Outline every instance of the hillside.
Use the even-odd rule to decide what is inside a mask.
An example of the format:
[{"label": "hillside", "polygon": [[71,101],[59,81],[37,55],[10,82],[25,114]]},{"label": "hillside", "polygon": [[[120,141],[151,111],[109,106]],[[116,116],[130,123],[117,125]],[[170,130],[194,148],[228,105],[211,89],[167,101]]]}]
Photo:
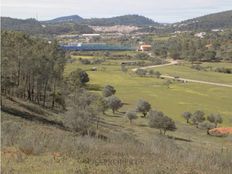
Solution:
[{"label": "hillside", "polygon": [[[123,173],[132,174],[150,174],[154,173],[173,174],[216,174],[220,173],[231,174],[232,166],[232,135],[221,134],[217,137],[208,135],[210,129],[214,127],[226,129],[230,129],[232,121],[231,115],[232,111],[231,104],[232,93],[230,88],[180,81],[181,77],[185,78],[231,84],[232,78],[229,74],[214,72],[214,69],[221,67],[231,67],[231,63],[224,62],[202,63],[200,67],[208,67],[208,71],[193,70],[191,62],[180,61],[178,65],[160,66],[160,60],[135,51],[87,52],[73,52],[69,54],[62,51],[57,42],[48,43],[47,40],[32,37],[20,32],[1,31],[2,42],[1,107],[1,136],[1,173],[25,173],[29,174],[40,173],[52,174],[56,173],[115,174]],[[169,81],[160,75],[171,74],[176,80]],[[144,66],[154,65],[159,64],[150,71],[145,71]],[[140,73],[131,71],[133,68],[140,68]],[[172,44],[178,46],[176,42]],[[127,65],[123,70],[123,65]]]},{"label": "hillside", "polygon": [[26,32],[30,34],[36,34],[43,33],[43,28],[40,22],[34,19],[26,19],[26,20],[10,18],[8,17],[1,17],[1,28],[2,30],[19,31]]},{"label": "hillside", "polygon": [[84,19],[83,18],[77,15],[73,15],[69,16],[59,17],[51,20],[45,21],[43,22],[48,23],[56,23],[71,22],[79,23],[82,22]]},{"label": "hillside", "polygon": [[135,15],[123,15],[125,16],[121,16],[109,18],[98,18],[86,19],[85,22],[87,24],[97,26],[104,26],[121,25],[134,25],[139,26],[154,25],[159,23],[156,23],[152,20],[143,16]]},{"label": "hillside", "polygon": [[231,10],[229,11],[228,11],[217,13],[207,15],[200,17],[196,17],[198,18],[191,19],[181,22],[173,24],[173,27],[177,28],[175,29],[186,30],[209,30],[221,28],[228,28],[232,27],[232,10]]},{"label": "hillside", "polygon": [[45,24],[38,21],[34,19],[27,19],[23,20],[21,19],[17,19],[6,17],[1,17],[1,28],[2,30],[19,31],[34,35],[44,34],[45,35],[61,34],[74,33],[80,34],[87,33],[92,33],[93,31],[93,29],[92,29],[86,25],[83,25],[75,23],[68,22],[68,21],[64,23],[47,23]]},{"label": "hillside", "polygon": [[151,25],[155,25],[159,24],[150,19],[143,16],[135,15],[128,15],[120,16],[109,18],[98,18],[84,19],[77,15],[73,15],[71,16],[60,17],[52,20],[46,21],[43,22],[45,23],[50,23],[71,22],[81,24],[91,25],[96,26],[104,26],[123,25],[128,25],[143,26]]}]

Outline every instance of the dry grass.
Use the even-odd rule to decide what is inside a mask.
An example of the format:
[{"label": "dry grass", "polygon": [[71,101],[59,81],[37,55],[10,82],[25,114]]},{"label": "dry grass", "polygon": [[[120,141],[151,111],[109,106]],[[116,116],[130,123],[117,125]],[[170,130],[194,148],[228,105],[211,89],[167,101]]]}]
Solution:
[{"label": "dry grass", "polygon": [[3,135],[2,140],[2,169],[3,173],[74,173],[119,174],[130,174],[135,173],[140,174],[144,173],[147,174],[152,173],[177,174],[181,173],[190,174],[196,173],[209,174],[223,173],[224,174],[230,174],[232,170],[232,151],[228,149],[224,151],[213,149],[201,148],[190,143],[179,144],[174,140],[159,136],[152,136],[145,141],[139,141],[135,135],[121,131],[108,131],[109,140],[104,141],[86,136],[81,137],[70,132],[64,131],[57,128],[39,124],[20,119],[3,113],[2,126]]}]

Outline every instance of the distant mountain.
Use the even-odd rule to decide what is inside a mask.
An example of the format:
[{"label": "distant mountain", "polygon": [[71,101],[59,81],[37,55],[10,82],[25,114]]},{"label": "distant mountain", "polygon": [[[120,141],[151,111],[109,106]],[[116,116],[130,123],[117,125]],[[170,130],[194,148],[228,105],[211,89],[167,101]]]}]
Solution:
[{"label": "distant mountain", "polygon": [[42,34],[46,35],[61,34],[76,33],[74,34],[92,33],[95,31],[94,30],[86,25],[79,24],[71,22],[53,23],[42,23],[34,19],[28,19],[24,20],[20,19],[16,19],[7,17],[1,17],[1,29],[4,30],[18,31],[25,32],[29,34],[35,35]]},{"label": "distant mountain", "polygon": [[4,30],[20,31],[30,33],[28,34],[42,33],[40,32],[44,29],[43,28],[39,21],[38,21],[34,19],[26,19],[26,20],[10,18],[8,17],[1,17],[1,29]]},{"label": "distant mountain", "polygon": [[150,19],[143,16],[135,15],[123,15],[125,16],[121,16],[109,18],[98,18],[86,19],[84,22],[87,24],[95,26],[104,26],[121,25],[130,25],[141,26],[154,25],[159,24]]},{"label": "distant mountain", "polygon": [[61,17],[46,21],[43,22],[48,23],[63,23],[70,22],[79,23],[83,22],[84,19],[81,17],[77,15],[73,15],[69,16]]},{"label": "distant mountain", "polygon": [[70,22],[79,24],[83,24],[95,26],[105,26],[122,25],[128,25],[143,26],[154,25],[159,24],[150,19],[143,16],[135,15],[127,15],[109,18],[98,18],[84,19],[77,15],[73,15],[71,16],[61,17],[51,20],[47,21],[43,21],[43,23],[63,23]]},{"label": "distant mountain", "polygon": [[208,30],[220,28],[231,28],[232,26],[232,10],[228,11],[217,13],[207,15],[188,20],[181,22],[171,25],[177,29],[184,30]]}]

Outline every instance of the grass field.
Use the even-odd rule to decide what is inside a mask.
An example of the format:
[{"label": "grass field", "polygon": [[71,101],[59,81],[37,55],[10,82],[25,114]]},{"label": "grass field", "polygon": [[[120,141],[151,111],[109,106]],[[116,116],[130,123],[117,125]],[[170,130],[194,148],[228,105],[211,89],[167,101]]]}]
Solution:
[{"label": "grass field", "polygon": [[[167,135],[182,139],[181,141],[167,138],[159,135],[159,130],[148,127],[148,119],[139,117],[131,124],[122,112],[117,112],[114,114],[109,109],[101,118],[97,132],[101,135],[106,135],[107,140],[103,140],[89,136],[82,137],[78,133],[65,130],[50,124],[41,123],[41,118],[51,121],[62,122],[67,113],[61,113],[57,114],[31,103],[19,100],[3,100],[4,105],[6,105],[17,110],[16,114],[1,112],[1,130],[3,135],[1,152],[2,158],[1,165],[2,173],[38,173],[55,174],[72,173],[85,174],[89,173],[100,174],[143,174],[152,173],[175,174],[185,173],[186,174],[200,173],[204,174],[231,173],[231,167],[232,141],[231,136],[221,137],[208,136],[205,130],[198,129],[193,126],[186,124],[184,119],[180,116],[183,111],[193,111],[200,109],[204,111],[208,114],[212,112],[218,112],[222,114],[224,119],[224,124],[219,126],[232,126],[232,109],[231,104],[232,92],[231,88],[219,87],[194,83],[183,83],[175,82],[169,88],[164,85],[165,80],[151,77],[138,77],[130,71],[123,73],[120,66],[121,60],[108,60],[99,65],[83,65],[77,60],[72,63],[68,63],[65,70],[65,77],[77,68],[81,68],[89,73],[90,81],[87,86],[100,86],[101,88],[108,84],[112,85],[118,90],[116,94],[125,104],[120,111],[126,111],[135,107],[139,99],[143,99],[149,101],[153,108],[164,112],[175,120],[177,128],[176,132],[168,132]],[[195,73],[201,73],[202,78],[207,79],[205,72],[196,72],[188,67],[182,66],[173,66],[171,67],[164,67],[158,71],[174,73],[172,72],[177,72],[189,78],[196,77],[200,75]],[[37,121],[20,118],[24,113],[30,113]],[[220,74],[221,81],[225,76],[224,82],[230,82],[224,74]],[[143,162],[138,164],[132,165],[125,162],[137,161]],[[209,76],[211,80],[219,80],[214,78],[214,73],[209,72]],[[97,71],[91,71],[91,67],[97,67]],[[90,59],[94,56],[85,56],[84,58]],[[93,92],[102,93],[97,88]],[[96,127],[95,123],[91,126]],[[177,70],[179,67],[182,71]],[[117,162],[112,164],[112,161]]]},{"label": "grass field", "polygon": [[[44,173],[48,174],[77,173],[115,174],[120,173],[136,174],[158,173],[162,172],[168,174],[178,174],[184,171],[189,174],[202,172],[205,174],[212,174],[221,173],[230,174],[231,165],[231,136],[223,138],[219,138],[207,135],[205,130],[199,130],[192,126],[182,124],[177,122],[178,129],[175,133],[168,132],[168,135],[192,140],[194,142],[176,141],[159,135],[158,129],[149,128],[147,124],[147,119],[141,118],[135,120],[132,124],[120,113],[113,114],[109,111],[101,118],[106,124],[100,126],[99,132],[105,132],[109,140],[105,141],[87,136],[83,137],[69,131],[65,131],[51,125],[47,125],[27,120],[2,112],[2,116],[1,125],[4,136],[1,150],[2,156],[1,167],[3,173]],[[125,162],[119,163],[120,160],[128,161],[139,160],[143,162],[135,165],[132,165]],[[17,100],[17,104],[11,102],[11,106],[17,105],[22,102]],[[28,110],[28,107],[19,109],[23,111]],[[34,105],[30,103],[30,108]],[[112,160],[117,161],[112,164]]]},{"label": "grass field", "polygon": [[[232,88],[218,87],[209,85],[190,83],[185,84],[181,83],[174,83],[168,88],[163,84],[165,80],[148,77],[140,77],[136,76],[130,72],[126,73],[121,72],[120,67],[120,61],[109,62],[105,62],[101,65],[96,65],[99,71],[89,71],[89,69],[95,65],[82,65],[77,61],[67,66],[65,73],[69,73],[78,67],[87,71],[90,78],[89,84],[99,85],[103,87],[108,84],[113,85],[117,90],[116,95],[123,100],[124,103],[128,103],[121,109],[124,111],[135,108],[136,104],[139,99],[143,99],[149,101],[154,109],[161,110],[177,121],[185,122],[181,116],[184,111],[195,111],[199,109],[204,111],[206,114],[215,113],[222,113],[224,120],[224,126],[232,126]],[[232,77],[231,75],[213,72],[207,72],[197,71],[186,66],[171,66],[167,67],[163,67],[154,69],[163,73],[186,78],[190,78],[198,80],[204,80],[221,83],[232,84]],[[103,66],[105,70],[102,70]]]},{"label": "grass field", "polygon": [[[162,67],[154,68],[154,70],[159,71],[162,73],[160,74],[165,74],[173,76],[178,76],[182,78],[186,78],[190,79],[206,81],[220,83],[228,84],[232,84],[232,76],[231,74],[227,74],[210,71],[200,71],[190,68],[191,65],[189,64],[184,64],[182,65],[175,65],[166,67]],[[228,67],[232,66],[232,64],[228,63],[219,63],[219,65],[218,65],[215,63],[205,63],[201,66],[207,67],[205,66],[220,67]]]}]

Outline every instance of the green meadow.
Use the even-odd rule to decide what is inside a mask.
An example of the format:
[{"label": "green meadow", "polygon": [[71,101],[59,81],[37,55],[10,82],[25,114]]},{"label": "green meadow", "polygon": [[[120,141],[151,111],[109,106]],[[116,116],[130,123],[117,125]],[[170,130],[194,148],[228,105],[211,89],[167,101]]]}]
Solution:
[{"label": "green meadow", "polygon": [[[78,68],[86,70],[89,75],[90,79],[89,85],[104,87],[105,85],[109,84],[115,87],[117,91],[116,96],[118,96],[125,104],[121,111],[127,111],[135,108],[139,99],[143,99],[149,101],[154,109],[161,110],[176,121],[184,122],[185,120],[181,116],[182,112],[188,111],[193,112],[197,110],[203,110],[206,114],[215,113],[219,113],[223,115],[224,122],[223,125],[228,126],[232,125],[232,88],[223,87],[194,83],[189,83],[173,82],[168,89],[168,87],[164,85],[165,80],[152,77],[138,77],[130,71],[123,73],[120,66],[121,61],[115,61],[109,60],[100,65],[82,65],[78,61],[68,64],[65,70],[66,75]],[[163,74],[165,74],[198,80],[202,80],[215,82],[228,84],[232,84],[232,76],[227,74],[211,72],[198,71],[190,68],[189,65],[175,65],[165,67],[155,68],[155,70],[159,71]],[[91,67],[97,67],[98,71],[91,71]]]}]

